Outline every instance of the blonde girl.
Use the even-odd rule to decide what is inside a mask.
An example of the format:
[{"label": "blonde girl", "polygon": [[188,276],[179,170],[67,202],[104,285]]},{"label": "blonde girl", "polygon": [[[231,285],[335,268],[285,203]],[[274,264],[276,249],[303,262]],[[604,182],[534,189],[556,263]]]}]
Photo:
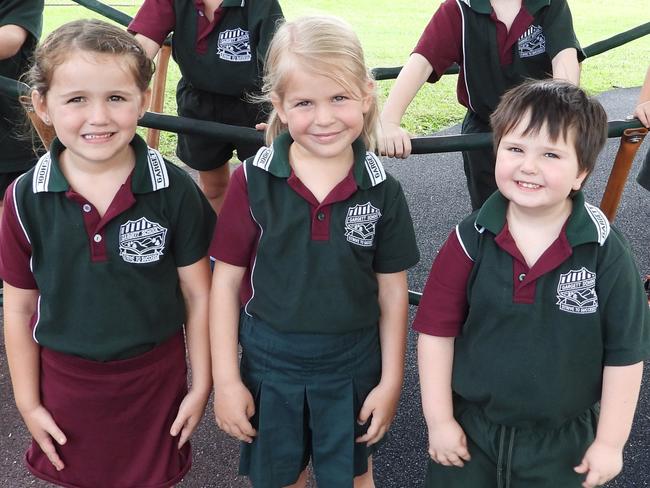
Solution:
[{"label": "blonde girl", "polygon": [[[347,24],[335,18],[319,16],[301,18],[282,25],[271,43],[266,64],[265,91],[274,108],[267,130],[268,146],[236,170],[221,213],[220,224],[211,245],[211,255],[216,259],[210,317],[216,421],[221,429],[242,441],[240,473],[249,476],[255,488],[305,487],[307,464],[311,461],[319,488],[373,487],[371,455],[393,420],[402,384],[407,315],[407,269],[419,260],[411,218],[399,183],[386,172],[374,152],[377,118],[376,85],[368,73],[359,40]],[[242,348],[241,366],[238,360],[238,341]]]},{"label": "blonde girl", "polygon": [[[61,486],[87,488],[169,487],[179,481],[191,466],[188,438],[200,421],[211,386],[207,323],[209,288],[209,268],[206,253],[215,216],[201,192],[184,172],[167,163],[135,133],[138,119],[147,107],[152,66],[141,47],[123,30],[100,21],[84,20],[67,23],[50,34],[35,54],[35,64],[30,73],[33,107],[40,118],[55,129],[57,136],[46,155],[7,190],[0,230],[0,275],[5,282],[4,303],[6,348],[16,404],[34,440],[26,455],[27,468],[36,476]],[[185,344],[188,349],[193,375],[192,387],[187,390]]]}]

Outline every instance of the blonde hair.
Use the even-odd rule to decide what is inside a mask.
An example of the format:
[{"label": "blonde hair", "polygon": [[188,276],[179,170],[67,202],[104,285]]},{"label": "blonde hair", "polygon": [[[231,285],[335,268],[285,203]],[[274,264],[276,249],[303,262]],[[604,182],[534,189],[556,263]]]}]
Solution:
[{"label": "blonde hair", "polygon": [[[349,24],[333,16],[321,15],[317,16],[304,16],[292,21],[283,23],[278,29],[270,44],[266,58],[261,100],[271,102],[271,94],[283,99],[284,91],[292,72],[301,69],[329,78],[341,85],[350,93],[360,98],[371,97],[371,107],[364,116],[364,124],[361,136],[368,150],[375,151],[377,147],[377,132],[379,116],[377,97],[372,77],[365,64],[364,56],[360,41]],[[287,129],[280,119],[274,108],[269,117],[266,133],[266,141],[269,146],[279,134]]]}]

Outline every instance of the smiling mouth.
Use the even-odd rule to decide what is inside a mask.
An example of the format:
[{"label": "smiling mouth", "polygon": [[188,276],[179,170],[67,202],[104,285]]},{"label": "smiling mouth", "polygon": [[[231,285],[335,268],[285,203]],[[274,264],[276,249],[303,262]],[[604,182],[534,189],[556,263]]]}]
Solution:
[{"label": "smiling mouth", "polygon": [[113,132],[107,132],[107,133],[85,134],[82,135],[83,138],[88,141],[99,141],[106,140],[112,137],[115,133]]},{"label": "smiling mouth", "polygon": [[522,181],[517,181],[517,185],[527,189],[537,189],[541,188],[541,185],[536,184]]}]

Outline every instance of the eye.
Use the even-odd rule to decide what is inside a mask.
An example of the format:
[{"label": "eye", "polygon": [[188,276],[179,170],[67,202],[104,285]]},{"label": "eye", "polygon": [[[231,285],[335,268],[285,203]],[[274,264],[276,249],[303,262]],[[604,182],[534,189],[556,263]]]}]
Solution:
[{"label": "eye", "polygon": [[114,102],[124,101],[125,99],[124,97],[117,95],[110,95],[108,99],[109,101]]},{"label": "eye", "polygon": [[78,97],[74,97],[68,100],[66,103],[79,103],[85,101],[85,98],[80,96],[76,96]]},{"label": "eye", "polygon": [[522,149],[518,147],[514,146],[508,146],[510,147],[506,147],[506,150],[510,152],[519,153],[523,153]]},{"label": "eye", "polygon": [[311,105],[311,102],[307,100],[302,100],[295,103],[295,107],[307,107]]},{"label": "eye", "polygon": [[348,100],[349,97],[342,95],[338,95],[333,97],[333,101],[337,102],[341,102],[347,100]]},{"label": "eye", "polygon": [[558,159],[561,157],[555,153],[549,152],[548,152],[544,154],[545,157],[550,158]]}]

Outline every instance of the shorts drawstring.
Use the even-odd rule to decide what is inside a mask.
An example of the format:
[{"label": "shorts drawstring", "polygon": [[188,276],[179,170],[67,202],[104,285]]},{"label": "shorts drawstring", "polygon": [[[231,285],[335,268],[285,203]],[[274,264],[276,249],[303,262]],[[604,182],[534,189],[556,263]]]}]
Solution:
[{"label": "shorts drawstring", "polygon": [[[514,446],[515,428],[502,425],[500,430],[499,439],[499,449],[497,463],[497,488],[510,488],[511,478],[512,457]],[[505,485],[504,482],[504,458],[503,460],[504,455],[505,439],[508,429],[510,429],[510,438],[508,444],[508,448],[505,466]]]}]

